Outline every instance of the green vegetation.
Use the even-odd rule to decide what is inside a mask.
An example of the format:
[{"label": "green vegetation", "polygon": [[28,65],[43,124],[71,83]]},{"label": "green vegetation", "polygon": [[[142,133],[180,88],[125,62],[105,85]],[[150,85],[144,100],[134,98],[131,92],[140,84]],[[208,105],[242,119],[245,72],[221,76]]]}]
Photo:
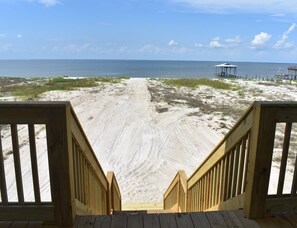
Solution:
[{"label": "green vegetation", "polygon": [[22,96],[29,100],[33,100],[37,98],[41,94],[48,91],[63,90],[72,90],[78,88],[95,87],[99,85],[98,83],[120,83],[125,77],[117,78],[82,78],[74,79],[62,77],[58,77],[56,78],[45,79],[38,78],[35,79],[30,82],[30,81],[26,84],[20,84],[2,87],[0,87],[0,92],[4,93],[8,93],[14,96]]},{"label": "green vegetation", "polygon": [[193,79],[187,78],[183,78],[181,79],[162,79],[162,81],[166,84],[171,86],[182,87],[187,87],[193,89],[195,89],[200,86],[208,86],[217,89],[229,90],[233,90],[237,88],[231,84],[225,82],[220,80],[216,80],[204,78],[197,78]]}]

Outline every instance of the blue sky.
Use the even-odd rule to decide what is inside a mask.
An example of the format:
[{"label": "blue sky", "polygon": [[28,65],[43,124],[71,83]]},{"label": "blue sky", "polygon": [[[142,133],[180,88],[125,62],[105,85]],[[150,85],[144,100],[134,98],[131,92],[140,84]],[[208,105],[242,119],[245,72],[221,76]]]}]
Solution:
[{"label": "blue sky", "polygon": [[0,0],[0,59],[146,59],[169,60],[204,60],[237,61],[286,62],[293,63],[297,62],[297,4],[295,0],[164,0],[25,0]]}]

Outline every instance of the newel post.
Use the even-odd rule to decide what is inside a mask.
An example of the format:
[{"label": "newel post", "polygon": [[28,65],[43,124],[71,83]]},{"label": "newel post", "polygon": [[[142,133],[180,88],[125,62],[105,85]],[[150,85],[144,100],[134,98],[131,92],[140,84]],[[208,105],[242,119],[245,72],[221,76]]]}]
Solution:
[{"label": "newel post", "polygon": [[49,115],[48,122],[46,126],[48,147],[49,169],[51,187],[52,199],[54,206],[54,211],[56,222],[60,227],[74,227],[76,213],[75,202],[73,164],[72,147],[71,124],[70,116],[71,114],[70,102],[65,102],[65,103],[49,108]]},{"label": "newel post", "polygon": [[251,218],[260,218],[264,216],[265,210],[265,203],[267,196],[269,184],[269,180],[271,168],[272,157],[273,153],[275,132],[276,127],[276,123],[274,114],[271,108],[267,107],[260,102],[255,102],[253,110],[253,123],[251,131],[250,149],[249,154],[247,169],[246,189],[244,205],[244,213],[246,217]]}]

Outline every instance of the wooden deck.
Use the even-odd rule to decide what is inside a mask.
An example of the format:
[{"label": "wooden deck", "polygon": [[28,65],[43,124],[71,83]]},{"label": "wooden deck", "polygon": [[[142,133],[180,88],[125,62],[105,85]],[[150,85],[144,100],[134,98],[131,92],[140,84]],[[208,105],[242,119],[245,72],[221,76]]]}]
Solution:
[{"label": "wooden deck", "polygon": [[[180,213],[152,214],[143,212],[137,213],[129,213],[121,212],[117,214],[96,216],[78,216],[75,225],[76,228],[205,228],[259,228],[293,228],[297,227],[297,212],[284,213],[274,214],[270,216],[267,216],[261,219],[253,220],[244,218],[242,211],[238,210],[236,211],[226,211],[204,212]],[[45,225],[41,222],[30,222],[26,221],[20,222],[10,222],[0,221],[0,228],[54,228],[58,226],[49,226]]]},{"label": "wooden deck", "polygon": [[212,228],[216,227],[225,228],[235,227],[238,228],[244,227],[251,228],[260,228],[271,227],[275,228],[279,227],[284,228],[290,228],[297,227],[297,213],[276,214],[271,216],[267,216],[262,219],[252,220],[244,218],[242,211],[239,210],[235,211],[227,211],[205,212],[158,214],[134,213],[121,213],[112,215],[100,216],[79,216],[76,223],[76,228],[90,228],[94,227],[99,228],[196,228],[201,227]]}]

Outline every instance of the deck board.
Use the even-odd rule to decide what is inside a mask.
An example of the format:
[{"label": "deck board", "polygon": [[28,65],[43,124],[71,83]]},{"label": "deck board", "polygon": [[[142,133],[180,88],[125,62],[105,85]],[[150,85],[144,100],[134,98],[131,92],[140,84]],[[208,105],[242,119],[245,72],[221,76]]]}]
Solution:
[{"label": "deck board", "polygon": [[27,228],[27,227],[29,223],[30,222],[24,221],[25,222],[19,221],[18,221],[13,223],[12,223],[10,227],[8,228]]},{"label": "deck board", "polygon": [[143,216],[144,228],[160,228],[160,226],[159,215],[157,214],[148,214],[145,216]]},{"label": "deck board", "polygon": [[136,215],[132,215],[128,216],[127,221],[127,227],[130,228],[143,228],[143,216],[140,214],[134,214]]},{"label": "deck board", "polygon": [[211,228],[211,226],[206,216],[206,213],[190,213],[193,223],[194,227],[197,228],[203,227],[207,228]]},{"label": "deck board", "polygon": [[228,227],[245,227],[243,223],[237,216],[237,215],[229,211],[221,211],[220,213],[225,221],[225,223],[226,223]]},{"label": "deck board", "polygon": [[193,222],[191,218],[191,215],[188,213],[177,213],[176,215],[175,213],[175,218],[177,225],[177,227],[192,228],[194,228]]},{"label": "deck board", "polygon": [[123,214],[117,214],[113,215],[111,221],[111,226],[109,227],[114,228],[126,228],[127,226],[127,215],[122,213]]},{"label": "deck board", "polygon": [[89,216],[82,216],[77,219],[76,223],[76,227],[79,228],[92,228],[94,227],[95,219],[96,221],[96,216],[92,216],[93,215]]},{"label": "deck board", "polygon": [[94,227],[99,228],[110,228],[111,226],[111,216],[96,216],[96,218],[95,222]]},{"label": "deck board", "polygon": [[209,212],[207,213],[206,214],[206,215],[210,224],[212,228],[228,228],[228,226],[225,221],[220,212]]},{"label": "deck board", "polygon": [[160,224],[161,228],[178,228],[176,223],[174,214],[159,214]]},{"label": "deck board", "polygon": [[[78,216],[75,225],[78,228],[84,227],[95,228],[215,228],[217,227],[222,228],[224,227],[231,228],[288,228],[297,227],[297,212],[280,213],[267,216],[261,219],[251,220],[244,217],[242,210],[236,211],[223,211],[203,212],[181,213],[173,213],[147,214],[142,212],[140,213],[127,213],[123,212],[111,215],[87,216]],[[43,227],[43,222],[30,222],[26,221],[20,222],[16,221],[12,222],[8,221],[0,221],[0,228],[39,228]]]},{"label": "deck board", "polygon": [[242,222],[243,226],[243,227],[250,228],[260,228],[259,224],[254,220],[252,220],[245,218],[242,211],[240,210],[235,210],[237,211],[233,211],[229,212],[237,216],[240,221]]},{"label": "deck board", "polygon": [[9,226],[13,223],[11,222],[0,222],[0,228],[9,228]]}]

